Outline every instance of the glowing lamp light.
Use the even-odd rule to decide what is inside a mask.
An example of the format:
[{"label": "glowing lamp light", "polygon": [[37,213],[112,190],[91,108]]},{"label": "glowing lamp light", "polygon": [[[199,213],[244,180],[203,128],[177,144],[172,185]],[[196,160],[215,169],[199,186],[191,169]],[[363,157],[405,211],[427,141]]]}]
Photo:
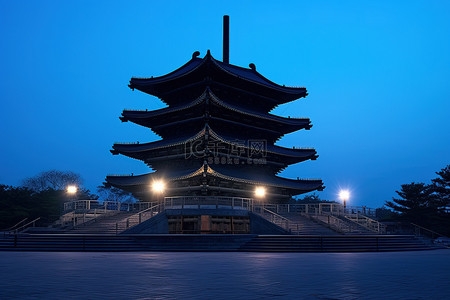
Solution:
[{"label": "glowing lamp light", "polygon": [[67,193],[70,194],[75,194],[77,191],[77,187],[74,185],[71,185],[67,186]]},{"label": "glowing lamp light", "polygon": [[266,193],[266,189],[263,187],[256,187],[255,192],[255,196],[259,198],[260,198],[264,197]]},{"label": "glowing lamp light", "polygon": [[339,192],[339,196],[342,201],[343,201],[344,209],[346,208],[346,202],[349,200],[350,196],[350,192],[347,190],[342,190]]},{"label": "glowing lamp light", "polygon": [[165,189],[165,185],[163,181],[156,181],[154,182],[153,182],[152,186],[152,190],[157,193],[163,193]]},{"label": "glowing lamp light", "polygon": [[341,200],[345,201],[349,199],[350,197],[350,192],[347,190],[342,190],[339,192],[339,196]]}]

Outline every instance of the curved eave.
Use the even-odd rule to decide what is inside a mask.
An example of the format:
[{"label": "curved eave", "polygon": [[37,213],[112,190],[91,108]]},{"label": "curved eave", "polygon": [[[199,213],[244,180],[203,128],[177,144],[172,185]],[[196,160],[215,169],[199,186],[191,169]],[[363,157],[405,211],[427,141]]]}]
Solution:
[{"label": "curved eave", "polygon": [[209,90],[209,95],[214,103],[231,111],[250,116],[271,121],[282,123],[288,125],[301,126],[305,126],[306,129],[311,127],[309,118],[287,118],[275,115],[268,113],[260,113],[255,111],[251,111],[239,108],[229,104],[221,100],[210,91]]},{"label": "curved eave", "polygon": [[279,85],[268,79],[262,75],[254,69],[249,69],[234,65],[224,63],[215,59],[211,55],[211,60],[213,64],[228,74],[255,84],[281,91],[285,93],[295,95],[299,98],[307,96],[307,91],[305,87],[288,87]]},{"label": "curved eave", "polygon": [[323,190],[323,184],[322,180],[318,179],[299,179],[297,180],[284,178],[276,176],[266,177],[268,176],[261,176],[261,174],[249,175],[242,172],[235,174],[230,173],[223,170],[217,171],[212,168],[208,166],[207,172],[213,176],[232,181],[244,183],[257,186],[262,186],[283,188],[296,190],[301,191],[306,191]]},{"label": "curved eave", "polygon": [[[235,182],[256,186],[265,186],[271,188],[281,188],[293,190],[295,192],[306,192],[323,189],[323,182],[319,179],[304,179],[296,180],[288,179],[276,176],[262,178],[261,176],[252,177],[240,172],[238,174],[232,174],[221,171],[217,171],[206,164],[206,175]],[[154,180],[164,179],[169,182],[191,178],[203,174],[205,170],[203,166],[196,170],[190,170],[174,175],[157,172],[134,176],[128,176],[110,175],[106,177],[106,180],[109,185],[115,186],[121,188],[127,188],[139,186],[148,186]]]},{"label": "curved eave", "polygon": [[[133,154],[156,150],[159,149],[180,146],[185,147],[186,143],[193,142],[205,136],[208,129],[209,134],[217,140],[237,147],[242,147],[243,145],[223,137],[214,132],[213,130],[205,126],[205,128],[192,137],[172,140],[162,140],[149,143],[137,144],[125,144],[115,143],[111,152],[114,154],[122,154],[128,156]],[[311,148],[289,148],[273,145],[267,145],[267,152],[277,155],[295,158],[315,159],[317,157],[315,149]],[[249,146],[244,145],[245,148],[249,149]]]},{"label": "curved eave", "polygon": [[139,124],[144,120],[156,117],[163,117],[169,114],[174,113],[181,112],[188,109],[193,107],[201,103],[205,100],[207,94],[207,90],[204,93],[193,101],[185,105],[174,107],[167,107],[151,111],[135,110],[123,110],[121,120],[125,122],[130,121]]},{"label": "curved eave", "polygon": [[180,145],[184,145],[189,142],[197,140],[199,138],[204,136],[206,132],[206,127],[201,131],[192,137],[169,140],[161,140],[153,142],[140,144],[141,143],[115,143],[113,146],[113,150],[110,151],[114,154],[119,154],[144,152],[159,149],[172,147]]},{"label": "curved eave", "polygon": [[262,87],[271,89],[289,95],[292,100],[307,96],[307,89],[303,87],[288,87],[277,84],[269,80],[253,69],[249,69],[230,64],[226,64],[215,59],[211,56],[209,49],[204,58],[202,59],[194,57],[181,67],[172,72],[162,76],[158,77],[145,78],[133,77],[131,78],[129,86],[132,89],[136,89],[148,93],[152,92],[152,86],[154,87],[159,84],[166,83],[188,75],[198,69],[204,64],[209,63],[217,69],[240,80],[243,80],[249,83]]},{"label": "curved eave", "polygon": [[108,175],[106,178],[106,182],[111,185],[119,187],[127,187],[149,185],[154,180],[158,180],[163,179],[167,181],[173,181],[185,179],[200,175],[203,173],[203,167],[195,170],[185,170],[180,172],[172,173],[166,173],[159,171],[156,172],[133,176],[127,175]]},{"label": "curved eave", "polygon": [[132,77],[130,81],[129,88],[135,88],[139,89],[139,87],[144,86],[150,84],[154,84],[171,81],[172,80],[185,76],[199,68],[205,61],[205,59],[198,58],[194,57],[179,68],[165,75],[157,77],[144,78],[140,77]]},{"label": "curved eave", "polygon": [[[143,126],[150,127],[151,120],[154,118],[166,119],[168,115],[176,113],[180,114],[184,111],[186,111],[206,101],[207,94],[214,104],[225,109],[244,116],[249,116],[258,119],[280,124],[280,126],[290,126],[281,132],[283,134],[302,129],[310,129],[312,126],[309,118],[287,118],[270,114],[260,113],[238,108],[228,104],[222,101],[207,89],[202,95],[195,100],[185,105],[177,107],[169,107],[152,111],[142,111],[124,110],[120,119],[124,122],[129,121]],[[169,124],[164,124],[164,126],[170,126],[170,122]],[[183,121],[189,121],[188,119]]]}]

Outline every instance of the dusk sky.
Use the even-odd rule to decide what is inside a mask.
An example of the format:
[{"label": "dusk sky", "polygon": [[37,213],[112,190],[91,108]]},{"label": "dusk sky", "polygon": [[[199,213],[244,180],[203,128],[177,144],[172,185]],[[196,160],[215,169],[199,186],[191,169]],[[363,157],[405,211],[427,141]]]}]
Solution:
[{"label": "dusk sky", "polygon": [[273,113],[284,116],[309,117],[314,125],[308,132],[304,130],[286,135],[278,144],[282,146],[315,147],[319,155],[319,159],[290,166],[280,175],[290,178],[321,178],[326,188],[320,195],[322,199],[336,200],[339,188],[348,188],[352,194],[349,205],[382,206],[405,183],[431,180],[436,172],[450,163],[450,1],[285,1],[276,5],[273,1],[216,1],[4,1],[0,2],[0,112],[0,184],[19,185],[22,179],[50,169],[69,170],[81,174],[87,188],[94,192],[108,174],[142,174],[150,171],[144,163],[124,156],[114,156],[109,152],[114,142],[149,142],[159,139],[151,130],[132,123],[123,123],[118,119],[123,109],[157,109],[165,106],[157,98],[128,88],[129,78],[165,75],[186,63],[197,49],[204,56],[209,48],[216,59],[222,60],[222,15],[230,15],[230,63],[244,67],[253,62],[261,74],[276,83],[307,88],[310,96],[276,108]]}]

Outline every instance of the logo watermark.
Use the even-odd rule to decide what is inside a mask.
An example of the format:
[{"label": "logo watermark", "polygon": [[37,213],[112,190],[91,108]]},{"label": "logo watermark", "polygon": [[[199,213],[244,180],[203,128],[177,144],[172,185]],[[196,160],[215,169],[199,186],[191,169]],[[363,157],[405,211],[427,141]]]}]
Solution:
[{"label": "logo watermark", "polygon": [[201,139],[197,140],[191,141],[185,143],[185,159],[198,159],[202,158],[206,159],[207,163],[211,165],[215,164],[218,165],[237,165],[241,164],[256,165],[262,165],[267,163],[266,156],[267,158],[267,141],[259,139],[246,140],[234,140],[230,143],[226,143],[219,141],[207,141]]}]

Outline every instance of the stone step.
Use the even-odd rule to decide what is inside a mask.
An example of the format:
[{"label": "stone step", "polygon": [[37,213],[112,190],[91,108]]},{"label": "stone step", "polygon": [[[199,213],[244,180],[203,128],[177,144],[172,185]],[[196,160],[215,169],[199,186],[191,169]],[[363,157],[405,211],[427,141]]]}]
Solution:
[{"label": "stone step", "polygon": [[[126,229],[125,223],[128,218],[131,227],[137,218],[138,221],[138,217],[134,217],[135,213],[125,212],[120,212],[115,215],[104,217],[99,218],[92,222],[86,224],[82,224],[70,230],[66,231],[66,233],[85,234],[96,234],[94,233],[103,234],[115,234],[120,232]],[[115,228],[118,222],[121,226]]]},{"label": "stone step", "polygon": [[292,236],[258,236],[240,248],[241,251],[264,252],[351,252],[374,251],[399,251],[428,250],[436,248],[428,245],[421,240],[412,236],[335,236],[310,237]]}]

